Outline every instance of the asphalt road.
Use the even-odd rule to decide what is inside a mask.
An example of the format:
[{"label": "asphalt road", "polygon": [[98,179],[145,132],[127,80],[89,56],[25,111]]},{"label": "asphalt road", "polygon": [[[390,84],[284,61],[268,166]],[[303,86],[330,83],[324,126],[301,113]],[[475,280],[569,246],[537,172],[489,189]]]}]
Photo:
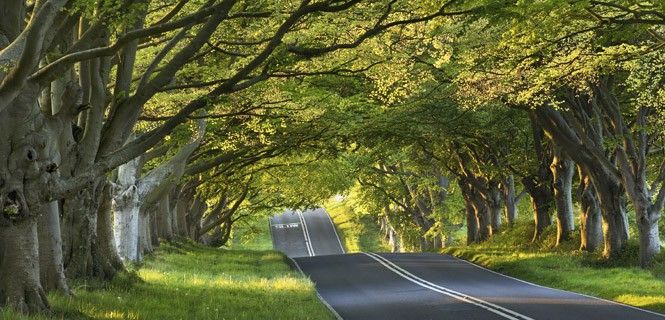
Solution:
[{"label": "asphalt road", "polygon": [[306,257],[318,255],[324,255],[341,254],[345,253],[334,226],[329,216],[323,208],[301,212],[289,210],[282,214],[270,218],[271,230],[274,248],[283,252],[288,256],[293,258],[298,257]]},{"label": "asphalt road", "polygon": [[[365,253],[343,254],[332,223],[322,209],[301,214],[287,213],[271,218],[274,246],[294,259],[300,269],[313,280],[321,297],[342,319],[477,319],[546,320],[550,319],[591,320],[638,320],[665,319],[663,315],[625,305],[574,293],[540,286],[502,275],[448,255],[429,253]],[[299,223],[300,227],[284,228],[275,225],[288,223]],[[316,249],[311,253],[307,247]]]}]

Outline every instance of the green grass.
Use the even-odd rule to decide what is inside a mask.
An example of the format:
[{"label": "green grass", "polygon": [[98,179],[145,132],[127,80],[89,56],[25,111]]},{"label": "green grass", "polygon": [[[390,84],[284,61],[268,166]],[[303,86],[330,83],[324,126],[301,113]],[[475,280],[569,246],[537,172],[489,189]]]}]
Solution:
[{"label": "green grass", "polygon": [[[132,273],[124,273],[118,276],[109,284],[73,283],[75,297],[69,298],[56,295],[49,296],[54,312],[53,319],[158,319],[162,320],[177,319],[330,319],[334,318],[325,306],[318,300],[312,283],[298,272],[291,270],[282,254],[274,251],[256,251],[213,249],[192,244],[163,244],[155,255],[147,260],[142,267]],[[45,319],[45,317],[21,317],[4,310],[0,315],[0,319]]]},{"label": "green grass", "polygon": [[246,221],[239,221],[234,227],[230,247],[237,250],[272,250],[273,247],[268,218],[259,217],[255,219]]},{"label": "green grass", "polygon": [[379,228],[371,216],[367,215],[359,215],[353,212],[353,209],[343,201],[330,200],[324,207],[331,217],[335,225],[339,235],[346,248],[347,252],[360,252],[364,251],[379,252],[386,252],[390,251],[388,244],[383,239]]},{"label": "green grass", "polygon": [[[532,225],[526,221],[522,221],[512,228],[497,235],[485,243],[468,246],[450,247],[443,251],[506,274],[542,285],[596,296],[660,312],[665,312],[665,256],[658,257],[657,262],[649,271],[636,266],[638,245],[632,241],[616,261],[610,262],[602,259],[599,255],[578,251],[579,241],[572,240],[558,248],[554,248],[556,228],[552,226],[546,230],[546,234],[536,243],[529,242],[533,229]],[[573,239],[579,239],[578,234]]]}]

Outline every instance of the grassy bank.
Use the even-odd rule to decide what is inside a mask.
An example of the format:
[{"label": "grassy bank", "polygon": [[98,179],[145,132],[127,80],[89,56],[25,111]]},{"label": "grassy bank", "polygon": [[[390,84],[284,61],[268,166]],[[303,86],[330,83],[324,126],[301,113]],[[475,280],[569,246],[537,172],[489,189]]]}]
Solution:
[{"label": "grassy bank", "polygon": [[541,240],[535,243],[529,241],[533,227],[526,221],[497,235],[488,242],[469,246],[450,247],[443,251],[503,273],[539,284],[600,297],[660,312],[665,312],[665,260],[662,255],[651,270],[643,270],[636,266],[637,256],[637,245],[631,242],[621,258],[611,263],[604,260],[597,254],[590,254],[576,250],[579,246],[579,242],[572,240],[559,248],[554,248],[556,227],[549,228]]},{"label": "grassy bank", "polygon": [[[109,284],[79,283],[72,284],[76,297],[70,298],[54,295],[50,297],[54,311],[53,319],[331,319],[332,315],[318,299],[312,284],[299,273],[291,270],[282,254],[272,251],[229,250],[207,248],[190,244],[169,245],[165,244],[134,273],[120,275]],[[5,311],[0,313],[0,319],[48,319],[45,317],[20,317]]]},{"label": "grassy bank", "polygon": [[356,214],[348,204],[343,201],[330,200],[324,207],[331,217],[337,229],[339,235],[346,248],[347,252],[359,252],[363,251],[382,252],[390,251],[390,249],[385,241],[384,242],[379,228],[371,216]]}]

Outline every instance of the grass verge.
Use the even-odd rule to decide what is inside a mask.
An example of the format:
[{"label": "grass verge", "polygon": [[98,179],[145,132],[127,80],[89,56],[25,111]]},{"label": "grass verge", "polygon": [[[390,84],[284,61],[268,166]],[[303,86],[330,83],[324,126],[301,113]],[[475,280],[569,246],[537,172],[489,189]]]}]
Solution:
[{"label": "grass verge", "polygon": [[384,241],[379,228],[369,215],[357,215],[350,206],[343,201],[339,201],[331,200],[323,206],[331,217],[334,223],[340,237],[345,246],[347,252],[360,252],[364,251],[379,252],[386,252],[390,251],[388,244]]},{"label": "grass verge", "polygon": [[57,295],[49,296],[55,314],[50,318],[44,316],[24,317],[5,311],[0,312],[1,319],[202,319],[335,319],[318,299],[312,283],[296,271],[291,270],[282,254],[274,251],[225,250],[209,248],[187,243],[183,244],[165,244],[136,271],[119,275],[109,284],[73,283],[75,297],[70,298]]},{"label": "grass verge", "polygon": [[534,243],[529,242],[533,228],[528,222],[523,222],[497,235],[485,243],[468,246],[450,247],[442,251],[502,273],[542,285],[582,293],[665,313],[665,258],[661,255],[653,268],[646,270],[640,268],[633,263],[637,260],[637,244],[631,242],[618,260],[611,262],[604,260],[597,254],[578,251],[579,242],[572,240],[558,248],[553,247],[555,240],[556,227],[549,228],[540,240]]}]

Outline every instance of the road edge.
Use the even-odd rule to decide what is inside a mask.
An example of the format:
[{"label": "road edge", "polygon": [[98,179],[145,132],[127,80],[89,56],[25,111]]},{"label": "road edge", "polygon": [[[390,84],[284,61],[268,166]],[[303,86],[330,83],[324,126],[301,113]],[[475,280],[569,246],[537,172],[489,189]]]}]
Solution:
[{"label": "road edge", "polygon": [[[344,320],[343,319],[335,309],[321,296],[316,288],[315,287],[316,294],[319,300],[329,309],[336,319],[340,320]],[[304,276],[311,280],[303,271],[297,262],[292,258],[288,256],[284,255],[287,259],[287,263],[292,269],[296,269]]]},{"label": "road edge", "polygon": [[631,305],[624,303],[603,298],[589,295],[582,293],[541,285],[507,275],[490,269],[475,263],[451,254],[446,253],[443,255],[446,255],[481,269],[504,277],[524,283],[533,286],[562,292],[571,293],[589,298],[595,299],[613,304],[619,305],[633,309],[641,311],[661,317],[665,319],[665,314],[663,314],[650,310]]}]

